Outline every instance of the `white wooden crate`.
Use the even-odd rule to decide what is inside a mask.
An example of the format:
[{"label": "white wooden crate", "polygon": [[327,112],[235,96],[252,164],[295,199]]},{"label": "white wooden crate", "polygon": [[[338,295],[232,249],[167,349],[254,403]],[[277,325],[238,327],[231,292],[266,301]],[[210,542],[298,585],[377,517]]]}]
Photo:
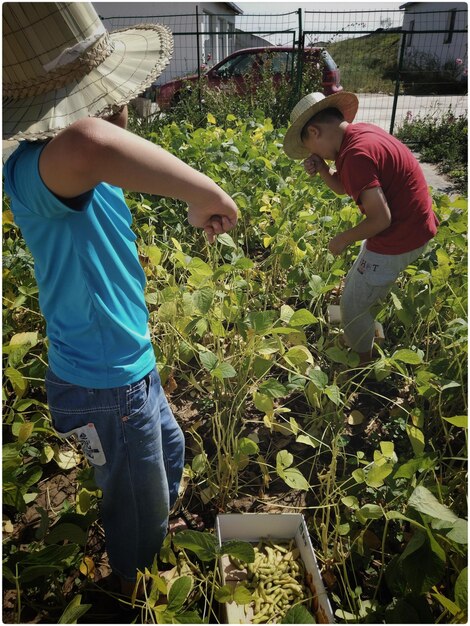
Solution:
[{"label": "white wooden crate", "polygon": [[[257,544],[262,538],[277,541],[294,539],[304,565],[308,584],[313,594],[312,606],[307,607],[315,616],[317,623],[335,623],[332,609],[322,579],[303,515],[291,513],[279,514],[257,513],[246,513],[244,514],[221,514],[216,517],[216,529],[219,545],[229,540],[240,540]],[[226,603],[226,615],[228,624],[250,624],[253,617],[253,609],[251,605],[239,605],[234,602]],[[234,585],[246,579],[247,575],[245,570],[237,570],[231,563],[228,556],[224,555],[219,562],[223,584]]]}]

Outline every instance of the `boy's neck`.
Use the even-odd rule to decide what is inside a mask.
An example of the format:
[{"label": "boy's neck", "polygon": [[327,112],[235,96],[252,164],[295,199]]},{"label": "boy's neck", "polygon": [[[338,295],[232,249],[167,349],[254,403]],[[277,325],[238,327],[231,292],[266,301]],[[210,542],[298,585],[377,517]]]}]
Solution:
[{"label": "boy's neck", "polygon": [[336,159],[340,151],[342,143],[344,138],[345,132],[349,124],[347,121],[343,121],[335,128],[334,139],[333,137],[334,150],[335,154],[334,159]]}]

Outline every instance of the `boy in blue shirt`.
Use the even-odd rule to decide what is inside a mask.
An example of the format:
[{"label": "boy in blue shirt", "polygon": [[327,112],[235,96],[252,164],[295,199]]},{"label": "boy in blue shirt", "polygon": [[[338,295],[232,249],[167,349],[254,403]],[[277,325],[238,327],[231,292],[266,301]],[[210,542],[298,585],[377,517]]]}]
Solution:
[{"label": "boy in blue shirt", "polygon": [[76,436],[95,471],[96,482],[103,492],[101,512],[111,568],[120,578],[122,592],[130,595],[135,585],[137,571],[150,567],[167,531],[169,512],[176,499],[184,461],[184,438],[162,391],[147,324],[148,314],[144,298],[145,277],[137,256],[131,216],[121,189],[175,198],[188,203],[188,223],[205,231],[210,242],[237,224],[237,206],[214,182],[159,147],[126,131],[128,102],[152,83],[167,64],[172,51],[172,36],[166,28],[152,23],[108,34],[90,3],[5,3],[3,14],[3,120],[4,138],[22,140],[4,167],[5,190],[11,199],[11,209],[34,258],[40,305],[46,320],[49,348],[46,390],[54,426],[61,437]]}]

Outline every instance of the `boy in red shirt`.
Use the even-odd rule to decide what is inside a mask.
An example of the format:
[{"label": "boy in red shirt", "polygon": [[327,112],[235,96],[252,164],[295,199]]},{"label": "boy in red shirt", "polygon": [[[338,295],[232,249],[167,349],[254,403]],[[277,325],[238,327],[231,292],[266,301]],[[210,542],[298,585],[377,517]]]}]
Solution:
[{"label": "boy in red shirt", "polygon": [[[326,97],[319,93],[313,93],[304,97],[291,112],[291,123],[284,140],[284,150],[292,159],[304,159],[304,168],[312,176],[318,173],[326,184],[338,194],[347,194],[352,197],[365,217],[358,225],[335,236],[329,243],[329,250],[337,256],[355,241],[364,240],[359,254],[347,276],[341,300],[341,315],[346,343],[359,354],[362,365],[371,360],[375,328],[375,321],[370,311],[372,306],[387,295],[401,272],[422,254],[428,241],[436,234],[438,221],[432,209],[432,201],[427,184],[419,164],[408,148],[388,133],[375,125],[364,123],[352,124],[358,108],[358,99],[353,93],[342,92]],[[324,160],[335,161],[336,170],[330,168]]]}]

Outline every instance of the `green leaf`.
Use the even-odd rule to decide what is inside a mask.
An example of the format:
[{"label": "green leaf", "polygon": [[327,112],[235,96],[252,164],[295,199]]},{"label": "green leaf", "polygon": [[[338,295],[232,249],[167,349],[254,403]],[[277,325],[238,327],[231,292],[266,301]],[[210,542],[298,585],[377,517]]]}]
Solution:
[{"label": "green leaf", "polygon": [[144,252],[150,260],[151,264],[156,267],[160,264],[162,257],[162,253],[160,249],[155,245],[149,245],[144,247]]},{"label": "green leaf", "polygon": [[321,442],[313,437],[313,436],[306,434],[307,435],[301,434],[296,437],[296,442],[302,444],[311,446],[313,448],[317,448]]},{"label": "green leaf", "polygon": [[212,268],[205,262],[201,259],[195,257],[191,259],[188,265],[188,269],[191,275],[201,279],[206,278],[212,276],[213,272]]},{"label": "green leaf", "polygon": [[288,392],[285,386],[281,383],[275,379],[270,378],[263,382],[259,387],[259,392],[263,394],[272,398],[280,398],[286,396]]},{"label": "green leaf", "polygon": [[413,351],[408,349],[401,349],[392,354],[391,359],[402,362],[408,364],[414,365],[421,364],[423,360],[422,354]]},{"label": "green leaf", "polygon": [[236,377],[237,373],[235,369],[234,369],[232,365],[226,362],[222,362],[215,368],[211,371],[211,375],[220,379],[224,379]]},{"label": "green leaf", "polygon": [[338,405],[342,402],[341,401],[340,391],[337,385],[331,385],[327,387],[324,389],[325,393],[330,399],[334,404]]},{"label": "green leaf", "polygon": [[248,437],[244,437],[239,439],[237,443],[237,451],[243,454],[248,455],[259,454],[259,447],[257,443]]},{"label": "green leaf", "polygon": [[399,467],[395,473],[393,478],[411,478],[416,472],[420,471],[424,471],[430,469],[434,467],[436,463],[435,457],[431,456],[421,456],[423,457],[415,458],[411,459]]},{"label": "green leaf", "polygon": [[237,248],[237,246],[232,238],[229,234],[225,233],[217,235],[217,241],[222,244],[228,247],[235,249]]},{"label": "green leaf", "polygon": [[291,487],[300,490],[308,490],[310,486],[303,475],[298,469],[289,467],[293,464],[293,455],[286,450],[282,450],[277,453],[276,460],[276,470],[279,477]]},{"label": "green leaf", "polygon": [[336,363],[340,363],[346,365],[348,364],[348,355],[346,351],[338,347],[330,347],[325,352],[332,361]]},{"label": "green leaf", "polygon": [[289,609],[283,618],[281,622],[283,624],[317,624],[315,617],[302,605],[298,604],[297,605]]},{"label": "green leaf", "polygon": [[204,368],[210,372],[218,366],[219,360],[217,356],[213,353],[209,351],[205,351],[203,352],[199,352],[199,357]]},{"label": "green leaf", "polygon": [[[460,606],[449,599],[440,593],[432,593],[431,596],[437,599],[446,610],[453,616],[457,616],[462,610]],[[460,622],[455,622],[458,623]]]},{"label": "green leaf", "polygon": [[328,378],[327,374],[320,369],[314,369],[308,372],[308,376],[309,380],[313,383],[318,390],[324,390],[328,383]]},{"label": "green leaf", "polygon": [[27,381],[20,371],[12,367],[8,367],[3,371],[12,384],[18,396],[21,398],[27,389],[28,385]]},{"label": "green leaf", "polygon": [[457,604],[463,611],[467,612],[468,602],[468,569],[466,566],[460,573],[455,583],[454,592],[454,597]]},{"label": "green leaf", "polygon": [[368,519],[379,519],[383,516],[383,512],[380,506],[372,504],[367,504],[362,507],[357,511],[363,518]]},{"label": "green leaf", "polygon": [[458,516],[447,507],[441,504],[433,494],[426,488],[422,486],[417,486],[411,495],[408,501],[409,506],[421,513],[440,520],[446,520],[452,522],[457,520]]},{"label": "green leaf", "polygon": [[192,296],[192,299],[195,305],[202,314],[204,315],[208,313],[211,307],[213,300],[214,296],[214,292],[212,288],[204,287],[200,289],[195,291]]},{"label": "green leaf", "polygon": [[424,435],[422,431],[418,428],[407,423],[406,427],[406,431],[410,440],[414,453],[416,457],[420,457],[424,450],[425,444]]},{"label": "green leaf", "polygon": [[228,585],[224,585],[216,589],[214,593],[214,596],[217,602],[221,603],[225,603],[233,601],[233,587]]},{"label": "green leaf", "polygon": [[359,503],[358,499],[354,496],[346,496],[342,498],[341,499],[342,503],[349,508],[356,509],[360,508],[359,507]]},{"label": "green leaf", "polygon": [[84,546],[86,545],[87,537],[87,533],[81,528],[75,524],[63,522],[56,525],[49,532],[45,539],[45,544],[57,544],[66,541],[70,541],[79,545]]},{"label": "green leaf", "polygon": [[55,545],[50,545],[42,549],[31,553],[27,559],[28,564],[43,565],[55,565],[67,561],[78,553],[78,546],[74,544],[61,545],[53,544]]},{"label": "green leaf", "polygon": [[447,538],[457,543],[462,544],[468,544],[468,524],[467,520],[462,519],[458,518],[453,524],[451,530],[446,534]]},{"label": "green leaf", "polygon": [[237,260],[234,265],[236,268],[244,270],[252,269],[255,265],[253,261],[250,259],[246,257],[242,257],[238,259]]},{"label": "green leaf", "polygon": [[444,420],[458,427],[467,429],[468,427],[468,416],[466,415],[456,415],[458,416],[448,417],[443,417]]},{"label": "green leaf", "polygon": [[251,593],[244,584],[237,584],[234,591],[233,596],[235,602],[240,605],[244,605],[248,604],[252,601],[253,597]]},{"label": "green leaf", "polygon": [[177,578],[171,586],[168,595],[168,603],[167,610],[171,612],[178,612],[183,606],[193,586],[193,579],[189,576],[182,576]]},{"label": "green leaf", "polygon": [[286,483],[290,487],[297,490],[307,491],[311,487],[301,472],[296,468],[291,468],[284,470],[280,476]]},{"label": "green leaf", "polygon": [[223,544],[220,550],[220,554],[227,554],[231,556],[239,559],[246,563],[250,563],[254,562],[255,556],[254,548],[251,543],[243,541],[237,540],[231,540],[223,543]]},{"label": "green leaf", "polygon": [[399,299],[396,294],[392,291],[390,295],[391,295],[391,298],[394,305],[397,310],[402,310],[403,308],[403,307]]},{"label": "green leaf", "polygon": [[266,310],[268,311],[254,312],[250,312],[248,315],[248,320],[254,330],[257,334],[264,335],[270,331],[278,318],[278,311]]},{"label": "green leaf", "polygon": [[218,551],[216,538],[209,533],[189,530],[184,530],[175,534],[174,540],[173,540],[176,547],[187,549],[193,552],[203,561],[210,561],[216,558]]},{"label": "green leaf", "polygon": [[256,408],[260,411],[264,413],[271,413],[274,409],[274,407],[272,399],[263,393],[255,392],[253,398],[254,404]]},{"label": "green leaf", "polygon": [[309,310],[305,309],[300,309],[295,311],[291,317],[290,316],[289,325],[293,327],[301,327],[309,325],[315,323],[317,319]]},{"label": "green leaf", "polygon": [[62,565],[35,565],[26,567],[21,572],[21,579],[22,583],[29,583],[40,578],[46,579],[48,577],[52,574],[60,571],[63,569]]},{"label": "green leaf", "polygon": [[390,458],[394,458],[394,442],[382,441],[380,443],[380,447],[382,454],[386,457]]},{"label": "green leaf", "polygon": [[383,485],[385,480],[393,471],[393,463],[387,463],[389,462],[380,465],[374,462],[365,472],[365,481],[367,485],[374,488],[378,488]]},{"label": "green leaf", "polygon": [[304,346],[299,345],[291,348],[284,354],[284,358],[288,363],[294,367],[306,364],[313,364],[313,357],[310,351]]},{"label": "green leaf", "polygon": [[358,468],[352,472],[351,475],[358,484],[365,482],[366,478],[365,472],[363,468]]},{"label": "green leaf", "polygon": [[[446,565],[437,552],[432,549],[424,533],[415,533],[400,558],[402,563],[404,576],[409,586],[414,594],[426,593],[435,585],[439,583],[445,572]],[[416,535],[420,535],[411,550],[409,549]]]},{"label": "green leaf", "polygon": [[81,604],[81,600],[82,598],[81,594],[77,594],[70,602],[60,617],[57,623],[62,624],[76,624],[79,618],[81,618],[92,606],[92,604]]}]

